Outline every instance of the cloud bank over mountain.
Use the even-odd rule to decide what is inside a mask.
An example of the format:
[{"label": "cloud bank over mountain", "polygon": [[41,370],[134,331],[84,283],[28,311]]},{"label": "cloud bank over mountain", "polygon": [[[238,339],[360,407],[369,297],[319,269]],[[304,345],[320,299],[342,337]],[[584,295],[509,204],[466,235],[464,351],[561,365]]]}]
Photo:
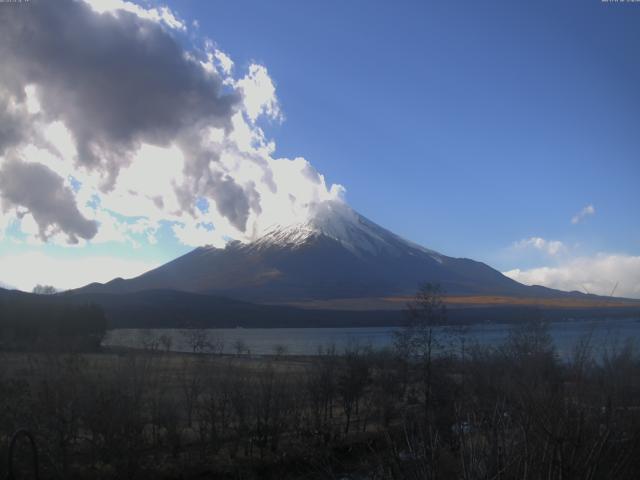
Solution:
[{"label": "cloud bank over mountain", "polygon": [[[528,264],[530,268],[515,268],[501,272],[516,281],[528,285],[541,285],[565,291],[577,291],[606,296],[610,295],[615,288],[615,295],[630,298],[640,298],[640,257],[621,253],[586,252],[577,244],[534,236],[514,242],[508,249],[511,258],[510,263],[518,265]],[[590,210],[586,208],[582,211]]]},{"label": "cloud bank over mountain", "polygon": [[35,251],[8,256],[0,256],[0,272],[11,272],[11,281],[6,284],[0,280],[0,288],[17,289],[30,292],[37,283],[54,286],[59,290],[66,290],[97,281],[106,282],[117,277],[131,278],[141,274],[158,266],[156,262],[134,259],[116,258],[109,256],[94,256],[79,258],[54,258],[42,252]]},{"label": "cloud bank over mountain", "polygon": [[33,2],[0,10],[0,170],[0,230],[13,225],[33,242],[69,243],[152,240],[163,223],[169,226],[180,241],[188,245],[213,244],[221,246],[230,238],[249,240],[274,223],[285,224],[304,220],[319,202],[341,198],[343,187],[329,184],[304,158],[274,158],[275,144],[264,135],[259,123],[283,119],[273,82],[264,66],[251,64],[245,74],[234,78],[234,62],[209,39],[191,40],[184,22],[167,8],[146,8],[119,0],[101,1],[62,0],[54,2]]},{"label": "cloud bank over mountain", "polygon": [[572,290],[601,295],[610,295],[615,288],[614,296],[634,298],[640,298],[640,256],[602,253],[591,257],[577,257],[554,266],[547,266],[523,270],[519,269],[502,272],[507,276],[519,282],[529,285],[543,285],[549,287],[568,291]]}]

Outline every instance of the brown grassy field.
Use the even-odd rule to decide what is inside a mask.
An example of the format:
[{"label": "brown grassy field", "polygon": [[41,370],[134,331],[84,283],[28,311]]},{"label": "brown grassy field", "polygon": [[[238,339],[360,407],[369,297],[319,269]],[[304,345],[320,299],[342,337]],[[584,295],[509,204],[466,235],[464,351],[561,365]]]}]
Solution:
[{"label": "brown grassy field", "polygon": [[[576,298],[544,298],[480,295],[474,296],[443,296],[444,303],[451,308],[462,307],[528,306],[548,308],[640,308],[640,301],[631,299],[600,297]],[[337,299],[321,300],[314,300],[302,302],[291,302],[286,305],[302,308],[315,309],[344,310],[360,311],[367,310],[400,310],[405,308],[408,302],[414,299],[410,296],[396,296],[392,297],[372,297]]]}]

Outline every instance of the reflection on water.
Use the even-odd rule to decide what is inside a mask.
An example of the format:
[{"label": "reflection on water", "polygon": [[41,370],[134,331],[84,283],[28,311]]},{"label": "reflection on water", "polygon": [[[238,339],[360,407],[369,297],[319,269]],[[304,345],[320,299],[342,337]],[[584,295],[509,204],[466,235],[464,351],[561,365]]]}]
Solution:
[{"label": "reflection on water", "polygon": [[[353,345],[379,349],[392,346],[395,327],[367,327],[363,328],[335,328],[211,329],[194,331],[181,329],[117,329],[109,331],[103,342],[104,346],[114,347],[167,349],[172,351],[183,352],[249,353],[255,355],[275,354],[286,355],[316,355],[320,348],[335,347],[338,353]],[[621,344],[629,339],[640,340],[640,320],[636,318],[617,319],[579,320],[551,323],[550,332],[559,355],[564,358],[568,358],[579,340],[590,334],[595,348],[601,351],[606,348]],[[462,334],[466,345],[500,345],[509,333],[510,325],[485,323],[466,327],[463,333],[457,331],[456,336],[447,335],[442,329],[438,329],[442,343],[459,342]]]}]

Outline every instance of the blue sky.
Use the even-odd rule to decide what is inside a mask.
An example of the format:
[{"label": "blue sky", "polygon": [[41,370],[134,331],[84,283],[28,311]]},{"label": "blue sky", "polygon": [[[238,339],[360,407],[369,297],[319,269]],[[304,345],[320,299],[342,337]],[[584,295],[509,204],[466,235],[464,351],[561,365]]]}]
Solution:
[{"label": "blue sky", "polygon": [[[327,185],[343,184],[347,202],[362,214],[400,235],[448,255],[479,259],[503,271],[515,271],[516,279],[562,287],[584,285],[585,278],[574,278],[576,269],[597,277],[607,271],[607,278],[588,284],[601,293],[618,280],[627,295],[640,296],[639,260],[640,256],[640,62],[640,4],[589,1],[487,2],[254,1],[210,2],[182,0],[166,4],[186,28],[171,34],[186,50],[200,49],[206,38],[234,61],[233,76],[240,79],[254,65],[264,66],[275,87],[279,114],[266,114],[251,124],[276,144],[272,158],[305,158],[324,178]],[[167,222],[154,231],[152,245],[141,235],[136,242],[81,242],[81,247],[28,242],[14,221],[0,244],[0,255],[7,256],[38,252],[54,258],[113,257],[146,263],[137,267],[160,263],[194,248],[177,240]],[[0,272],[0,280],[11,284],[11,273]],[[572,221],[583,209],[587,213]]]},{"label": "blue sky", "polygon": [[[377,222],[416,241],[454,255],[476,257],[500,264],[499,251],[516,239],[537,235],[584,243],[586,248],[640,253],[640,88],[640,8],[634,5],[609,5],[598,2],[384,2],[350,1],[318,2],[236,2],[178,2],[175,7],[186,16],[198,20],[202,31],[216,39],[240,66],[256,60],[266,65],[275,81],[287,121],[270,131],[277,140],[278,152],[289,157],[302,154],[332,181],[346,185],[349,204]],[[571,225],[570,218],[587,204],[595,204],[599,213],[580,226]]]}]

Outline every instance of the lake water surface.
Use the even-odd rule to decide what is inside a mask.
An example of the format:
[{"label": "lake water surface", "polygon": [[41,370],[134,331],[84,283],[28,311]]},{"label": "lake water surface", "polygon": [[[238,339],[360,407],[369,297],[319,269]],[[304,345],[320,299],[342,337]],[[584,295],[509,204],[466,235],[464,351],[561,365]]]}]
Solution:
[{"label": "lake water surface", "polygon": [[[274,354],[278,350],[290,355],[316,355],[319,350],[332,346],[340,353],[351,345],[368,346],[378,349],[392,346],[394,339],[393,333],[398,327],[367,327],[363,328],[317,328],[209,329],[196,333],[218,352],[235,353],[241,344],[252,355]],[[593,346],[598,350],[621,345],[629,339],[640,342],[640,318],[616,318],[611,319],[563,321],[549,324],[549,329],[559,355],[564,358],[570,357],[577,342],[590,333]],[[182,329],[115,329],[108,332],[102,344],[107,347],[146,348],[166,348],[167,344],[161,342],[161,338],[169,339],[169,349],[178,352],[193,352],[194,332]],[[505,340],[512,325],[485,323],[468,326],[463,334],[466,346],[474,344],[497,346]],[[459,337],[452,338],[439,327],[438,332],[442,342],[460,342]]]}]

